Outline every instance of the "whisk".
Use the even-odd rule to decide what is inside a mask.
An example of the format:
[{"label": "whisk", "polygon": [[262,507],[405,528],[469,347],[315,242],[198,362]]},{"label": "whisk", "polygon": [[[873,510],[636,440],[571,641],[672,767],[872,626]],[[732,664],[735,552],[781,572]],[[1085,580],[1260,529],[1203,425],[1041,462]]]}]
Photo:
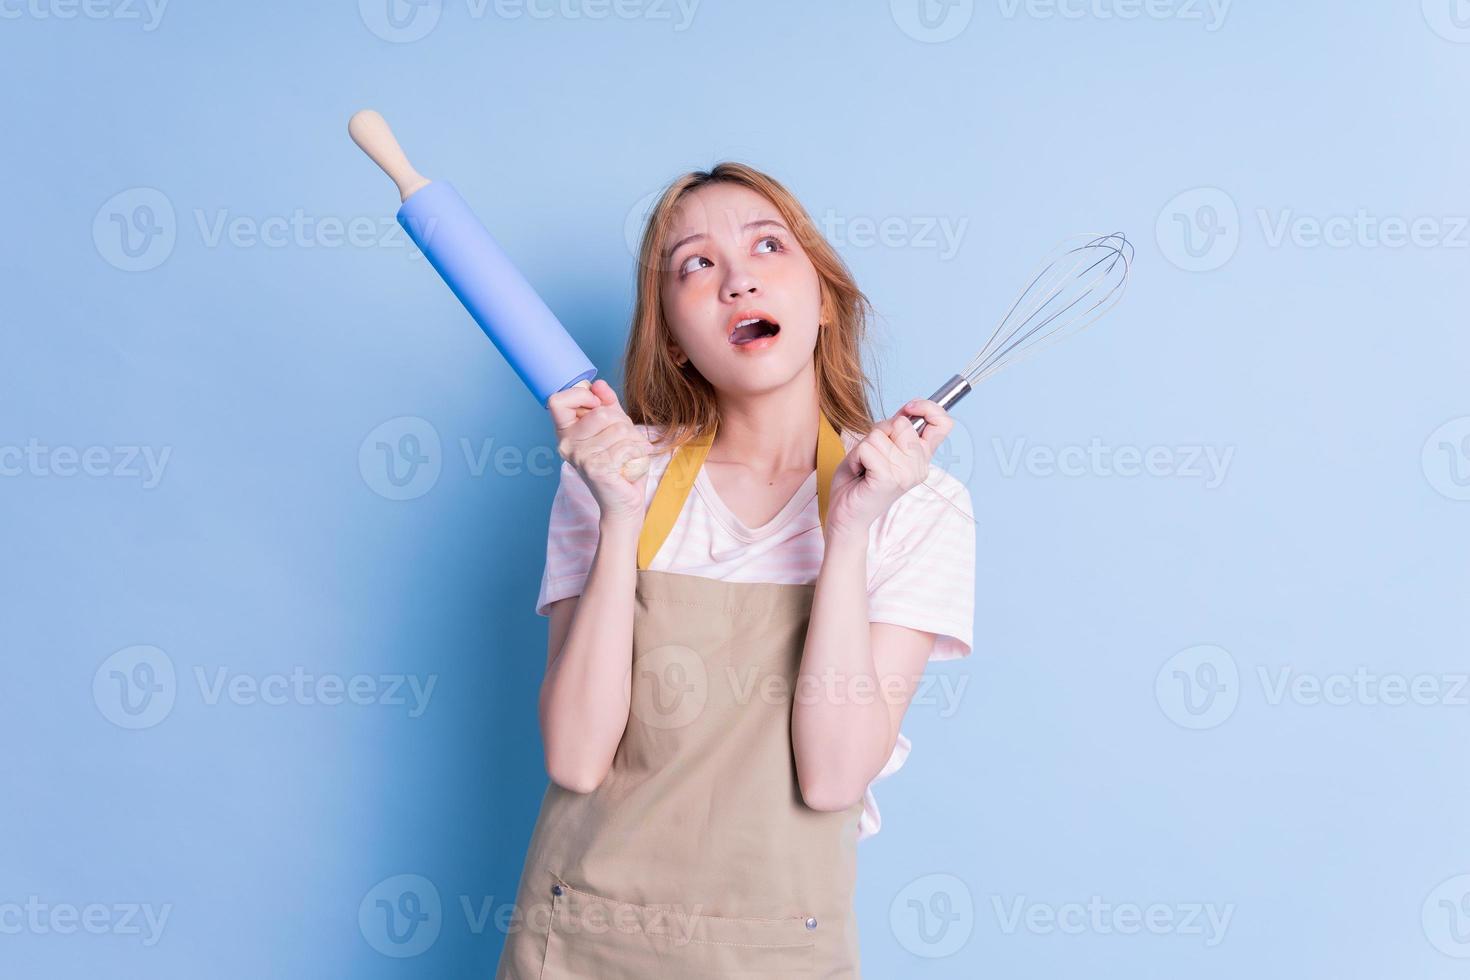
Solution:
[{"label": "whisk", "polygon": [[[1108,234],[1086,234],[1065,240],[1044,260],[983,347],[963,370],[942,384],[929,398],[948,410],[981,381],[1051,343],[1081,331],[1109,311],[1123,296],[1134,253],[1133,246],[1121,232]],[[923,418],[912,418],[915,429],[921,433],[927,424]]]}]

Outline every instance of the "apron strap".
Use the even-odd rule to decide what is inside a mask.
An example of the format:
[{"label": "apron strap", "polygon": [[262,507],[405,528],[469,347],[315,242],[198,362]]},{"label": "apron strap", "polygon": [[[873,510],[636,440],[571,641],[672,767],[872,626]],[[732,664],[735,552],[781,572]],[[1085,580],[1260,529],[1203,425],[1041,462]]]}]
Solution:
[{"label": "apron strap", "polygon": [[831,485],[834,473],[845,457],[846,451],[839,434],[824,414],[819,413],[819,430],[817,446],[817,483],[819,510],[819,522],[825,527]]},{"label": "apron strap", "polygon": [[[695,479],[711,447],[716,427],[712,424],[708,432],[688,442],[677,450],[660,480],[646,514],[638,545],[637,568],[646,570],[671,531],[684,506]],[[837,431],[823,413],[819,413],[819,430],[817,444],[817,480],[819,519],[824,526],[833,474],[846,455],[846,450]]]}]

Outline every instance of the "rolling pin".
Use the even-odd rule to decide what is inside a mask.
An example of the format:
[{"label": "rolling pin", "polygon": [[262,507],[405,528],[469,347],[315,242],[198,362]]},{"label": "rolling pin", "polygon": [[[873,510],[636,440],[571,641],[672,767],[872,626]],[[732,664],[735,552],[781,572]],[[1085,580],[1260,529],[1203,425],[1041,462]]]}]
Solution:
[{"label": "rolling pin", "polygon": [[[350,138],[395,182],[402,201],[396,219],[457,298],[542,405],[555,393],[577,385],[589,387],[598,370],[449,182],[425,179],[411,164],[382,116],[374,110],[361,110],[351,117],[348,127]],[[621,470],[623,477],[634,481],[648,470],[647,459],[630,460]]]}]

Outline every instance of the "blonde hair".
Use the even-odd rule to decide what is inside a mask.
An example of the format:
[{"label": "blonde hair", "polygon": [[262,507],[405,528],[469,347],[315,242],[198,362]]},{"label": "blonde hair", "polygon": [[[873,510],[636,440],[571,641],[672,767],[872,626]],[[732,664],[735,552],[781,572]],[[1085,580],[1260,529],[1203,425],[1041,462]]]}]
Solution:
[{"label": "blonde hair", "polygon": [[815,267],[820,284],[821,308],[814,360],[820,409],[838,430],[865,433],[875,425],[869,403],[873,388],[862,367],[862,345],[873,309],[840,256],[822,236],[799,201],[780,182],[755,168],[736,162],[721,162],[708,171],[694,171],[679,176],[668,185],[653,207],[644,230],[638,257],[636,302],[624,358],[624,408],[633,422],[665,428],[656,445],[667,452],[704,433],[717,421],[718,410],[713,387],[691,364],[681,366],[673,357],[674,338],[663,313],[660,294],[664,252],[673,227],[675,207],[689,193],[708,184],[729,183],[743,186],[765,197],[778,211]]}]

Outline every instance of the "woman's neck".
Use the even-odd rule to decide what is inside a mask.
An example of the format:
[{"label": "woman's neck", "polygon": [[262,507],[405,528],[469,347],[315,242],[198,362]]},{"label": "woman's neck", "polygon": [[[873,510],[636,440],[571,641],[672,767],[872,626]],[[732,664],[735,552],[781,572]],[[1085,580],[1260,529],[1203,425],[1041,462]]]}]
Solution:
[{"label": "woman's neck", "polygon": [[759,473],[771,474],[786,470],[812,468],[815,464],[815,449],[818,430],[819,406],[814,369],[809,369],[781,388],[751,396],[719,396],[720,422],[708,458],[713,462],[737,462]]}]

